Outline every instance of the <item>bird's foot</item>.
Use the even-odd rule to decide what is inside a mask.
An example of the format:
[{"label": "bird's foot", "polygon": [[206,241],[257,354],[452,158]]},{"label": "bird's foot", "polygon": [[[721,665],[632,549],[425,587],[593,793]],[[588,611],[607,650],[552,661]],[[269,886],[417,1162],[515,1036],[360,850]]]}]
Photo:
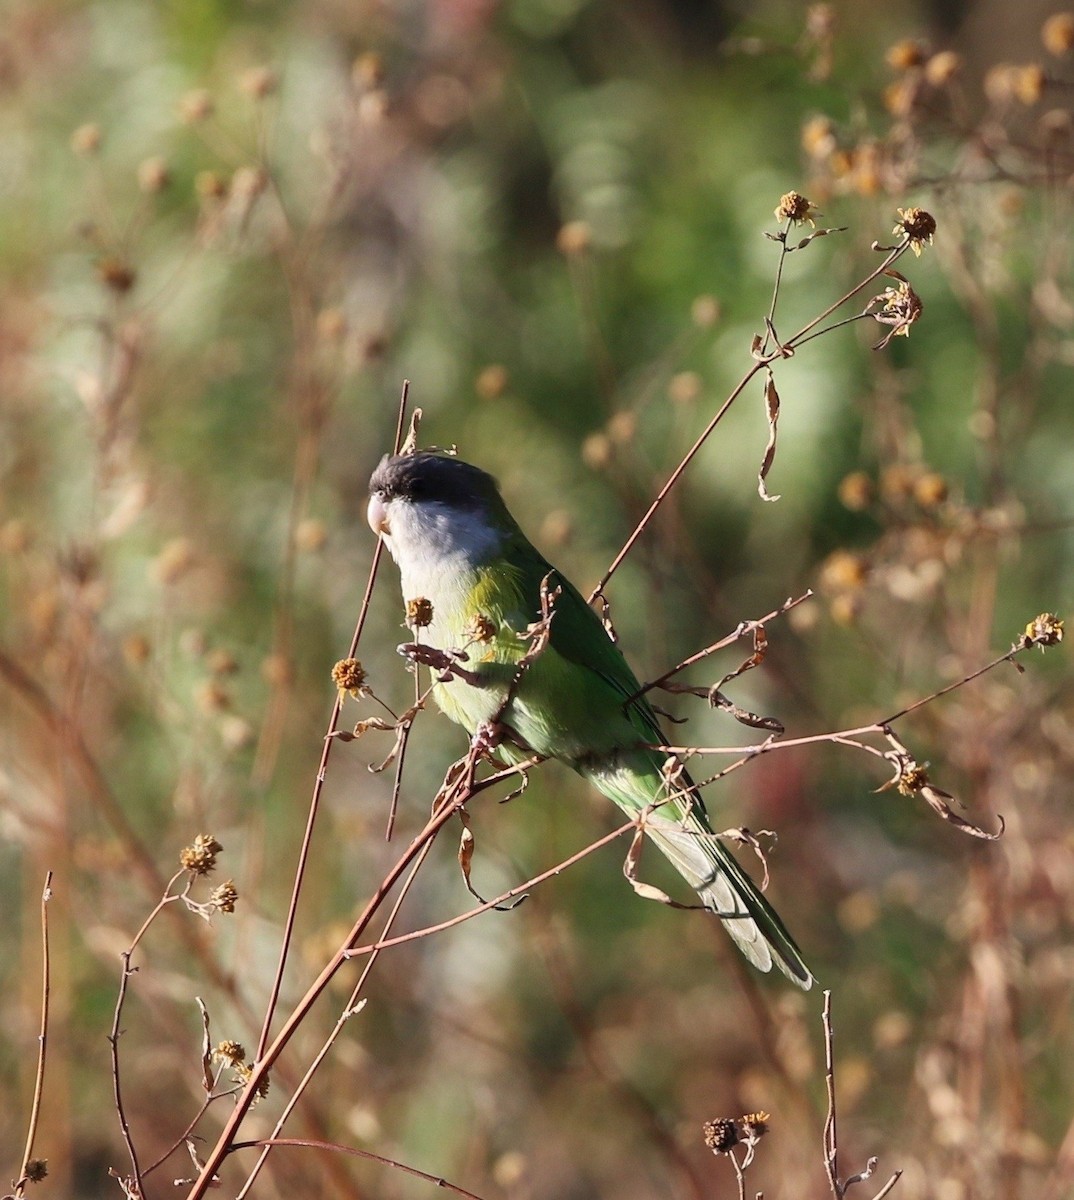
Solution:
[{"label": "bird's foot", "polygon": [[495,751],[503,742],[506,731],[500,723],[489,721],[479,723],[471,738],[471,750],[477,757],[486,758],[492,758]]},{"label": "bird's foot", "polygon": [[480,686],[480,676],[460,665],[469,658],[463,650],[443,650],[421,643],[405,643],[397,646],[397,652],[414,665],[423,665],[438,673],[437,682],[445,683],[454,678],[459,678],[475,686]]}]

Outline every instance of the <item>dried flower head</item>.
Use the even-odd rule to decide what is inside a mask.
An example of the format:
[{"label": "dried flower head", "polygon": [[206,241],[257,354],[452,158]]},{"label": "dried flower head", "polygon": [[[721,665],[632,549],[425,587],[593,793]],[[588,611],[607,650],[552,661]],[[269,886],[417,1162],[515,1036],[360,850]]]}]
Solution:
[{"label": "dried flower head", "polygon": [[246,1051],[242,1044],[232,1040],[223,1040],[212,1051],[213,1058],[230,1066],[235,1066],[245,1061]]},{"label": "dried flower head", "polygon": [[1038,615],[1026,626],[1024,635],[1028,643],[1042,648],[1057,645],[1062,642],[1064,634],[1064,622],[1052,613],[1046,612]]},{"label": "dried flower head", "polygon": [[211,872],[216,867],[216,857],[223,849],[222,845],[210,834],[200,834],[195,837],[193,844],[183,849],[179,857],[181,866],[196,876],[203,876]]},{"label": "dried flower head", "polygon": [[423,628],[429,626],[433,620],[433,606],[431,601],[424,597],[416,597],[406,601],[406,625],[412,628]]},{"label": "dried flower head", "polygon": [[934,508],[942,504],[948,499],[949,489],[947,482],[942,475],[933,471],[929,471],[916,479],[913,486],[913,495],[915,500],[922,508],[929,509]]},{"label": "dried flower head", "polygon": [[912,761],[902,763],[896,782],[896,786],[899,793],[905,796],[912,796],[930,784],[927,769],[927,764],[922,765]]},{"label": "dried flower head", "polygon": [[793,225],[807,223],[811,226],[815,226],[814,217],[819,214],[810,200],[797,192],[792,191],[783,195],[774,213],[777,220],[789,222]]},{"label": "dried flower head", "polygon": [[369,689],[366,683],[367,675],[365,670],[360,661],[354,658],[348,658],[339,661],[334,665],[331,672],[333,681],[340,692],[349,694],[352,698],[357,699],[368,693]]},{"label": "dried flower head", "polygon": [[1017,68],[1013,80],[1013,86],[1014,94],[1020,103],[1028,107],[1034,105],[1042,98],[1047,82],[1047,76],[1043,68],[1040,64],[1033,63]]},{"label": "dried flower head", "polygon": [[[236,1080],[245,1086],[253,1076],[253,1068],[244,1062],[234,1064],[234,1075]],[[270,1081],[268,1073],[262,1076],[257,1085],[252,1106],[266,1097],[270,1089]]]},{"label": "dried flower head", "polygon": [[873,299],[872,304],[880,304],[880,309],[872,314],[877,323],[891,326],[891,330],[881,345],[894,336],[908,336],[910,328],[923,312],[923,303],[908,281],[900,280],[895,287],[886,288],[884,292]]},{"label": "dried flower head", "polygon": [[959,55],[953,51],[948,50],[939,52],[931,57],[925,65],[924,74],[927,81],[933,87],[942,87],[949,83],[961,69],[962,61]]},{"label": "dried flower head", "polygon": [[467,624],[465,633],[467,640],[485,644],[489,643],[494,639],[496,632],[496,625],[489,617],[482,613],[478,612],[471,617]]},{"label": "dried flower head", "polygon": [[238,892],[233,880],[229,880],[216,887],[210,895],[208,903],[211,908],[224,913],[230,914],[235,911],[235,906],[239,898]]},{"label": "dried flower head", "polygon": [[837,141],[832,120],[828,116],[818,115],[810,118],[803,124],[801,134],[801,143],[804,150],[812,159],[826,159],[837,149]]},{"label": "dried flower head", "polygon": [[889,66],[896,71],[905,71],[920,67],[926,62],[927,54],[924,46],[918,41],[911,39],[904,39],[890,46],[886,53],[885,58]]},{"label": "dried flower head", "polygon": [[925,210],[918,207],[912,207],[907,209],[898,208],[899,219],[894,226],[893,232],[906,238],[916,255],[920,255],[924,243],[932,244],[936,228],[936,222],[933,216]]},{"label": "dried flower head", "polygon": [[850,511],[862,511],[867,508],[872,501],[875,491],[873,482],[869,475],[862,471],[856,471],[847,475],[840,483],[838,489],[838,496],[841,503]]},{"label": "dried flower head", "polygon": [[763,1111],[759,1111],[741,1116],[739,1123],[743,1139],[750,1141],[757,1141],[769,1131],[770,1113]]},{"label": "dried flower head", "polygon": [[1041,39],[1046,50],[1053,55],[1060,56],[1068,54],[1074,47],[1074,13],[1068,12],[1059,12],[1046,19],[1041,29]]},{"label": "dried flower head", "polygon": [[721,1118],[705,1122],[703,1126],[703,1134],[705,1145],[715,1154],[727,1154],[739,1141],[738,1133],[734,1119]]},{"label": "dried flower head", "polygon": [[31,1183],[35,1183],[43,1181],[46,1177],[48,1173],[47,1159],[43,1159],[31,1158],[26,1161],[24,1174],[24,1178]]},{"label": "dried flower head", "polygon": [[862,556],[847,550],[840,549],[831,553],[821,566],[820,583],[823,590],[829,593],[837,593],[857,590],[863,586],[868,576],[868,563]]}]

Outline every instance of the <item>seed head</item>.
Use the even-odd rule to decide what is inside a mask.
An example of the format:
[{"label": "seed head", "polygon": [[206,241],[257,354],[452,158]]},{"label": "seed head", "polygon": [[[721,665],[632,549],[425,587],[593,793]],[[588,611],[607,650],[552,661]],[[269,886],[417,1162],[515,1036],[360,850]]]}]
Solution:
[{"label": "seed head", "polygon": [[235,1066],[245,1061],[246,1051],[242,1044],[232,1040],[223,1040],[211,1051],[214,1058],[230,1066]]},{"label": "seed head", "polygon": [[911,761],[903,765],[896,782],[897,789],[900,794],[906,796],[915,795],[929,784],[929,778],[926,766]]},{"label": "seed head", "polygon": [[855,471],[845,477],[839,484],[838,493],[839,500],[848,510],[856,512],[865,510],[871,502],[874,494],[874,487],[872,479],[863,471]]},{"label": "seed head", "polygon": [[238,892],[233,880],[229,880],[216,887],[210,895],[208,903],[213,908],[221,912],[229,914],[235,912],[235,906],[239,898]]},{"label": "seed head", "polygon": [[340,693],[349,693],[353,699],[358,699],[368,693],[369,689],[366,683],[367,674],[360,661],[353,657],[338,661],[332,668],[332,678]]},{"label": "seed head", "polygon": [[34,1158],[26,1160],[24,1175],[25,1179],[32,1183],[40,1182],[45,1179],[48,1173],[47,1160]]},{"label": "seed head", "polygon": [[1057,645],[1062,642],[1064,634],[1064,621],[1060,619],[1053,613],[1047,612],[1038,615],[1026,627],[1024,636],[1030,644],[1036,645],[1041,647]]},{"label": "seed head", "polygon": [[959,55],[953,51],[940,51],[931,57],[926,64],[924,72],[927,82],[934,87],[942,87],[951,81],[961,68],[962,61]]},{"label": "seed head", "polygon": [[815,226],[814,216],[820,215],[808,199],[797,192],[792,191],[783,195],[774,213],[777,220],[789,222],[793,225],[807,223],[811,226]]},{"label": "seed head", "polygon": [[760,1111],[742,1116],[739,1122],[743,1139],[750,1141],[757,1141],[769,1131],[770,1114],[764,1111]]},{"label": "seed head", "polygon": [[1052,15],[1044,23],[1041,30],[1041,39],[1046,50],[1053,55],[1060,56],[1068,54],[1074,47],[1074,13],[1068,12],[1061,12]]},{"label": "seed head", "polygon": [[[886,288],[882,294],[874,298],[872,303],[881,305],[879,311],[873,313],[874,319],[878,322],[892,327],[888,336],[908,336],[910,328],[923,312],[923,303],[908,281],[900,280],[895,287]],[[916,246],[912,243],[916,253],[920,253]]]},{"label": "seed head", "polygon": [[240,89],[248,95],[255,99],[261,99],[273,93],[277,90],[279,82],[278,76],[272,68],[265,66],[257,66],[244,71],[240,77],[239,82]]},{"label": "seed head", "polygon": [[406,625],[412,628],[423,628],[429,626],[433,620],[433,606],[431,601],[424,597],[416,597],[406,601]]},{"label": "seed head", "polygon": [[496,625],[489,617],[482,613],[478,612],[471,617],[466,627],[466,637],[468,641],[474,641],[486,645],[494,639],[496,632]]},{"label": "seed head", "polygon": [[722,1118],[706,1122],[703,1126],[703,1133],[705,1145],[715,1154],[727,1154],[739,1141],[739,1136],[734,1120],[726,1118]]},{"label": "seed head", "polygon": [[894,226],[893,232],[906,238],[915,254],[919,256],[924,243],[932,244],[937,225],[934,217],[925,210],[917,207],[906,209],[898,208],[899,219]]},{"label": "seed head", "polygon": [[906,71],[921,67],[926,60],[927,55],[924,46],[919,42],[912,39],[904,39],[892,45],[886,53],[885,57],[889,66],[897,71]]},{"label": "seed head", "polygon": [[216,866],[216,857],[223,849],[222,845],[210,834],[198,834],[191,845],[183,849],[180,855],[180,863],[183,868],[196,876],[204,876],[211,872]]}]

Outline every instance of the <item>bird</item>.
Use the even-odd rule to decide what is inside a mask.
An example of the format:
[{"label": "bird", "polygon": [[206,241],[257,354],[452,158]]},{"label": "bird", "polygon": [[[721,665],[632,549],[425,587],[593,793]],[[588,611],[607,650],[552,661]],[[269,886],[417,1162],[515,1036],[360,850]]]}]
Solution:
[{"label": "bird", "polygon": [[[367,519],[399,568],[402,595],[411,613],[421,612],[420,640],[427,664],[435,665],[433,695],[440,710],[474,737],[486,737],[502,762],[518,765],[535,755],[567,764],[640,825],[723,926],[749,962],[764,973],[775,967],[804,990],[811,987],[814,977],[776,911],[713,830],[700,793],[684,770],[670,783],[658,716],[603,621],[567,578],[555,570],[532,544],[506,506],[494,477],[480,468],[443,451],[423,450],[384,456],[370,479]],[[542,596],[547,614],[544,644],[519,671],[542,617]]]}]

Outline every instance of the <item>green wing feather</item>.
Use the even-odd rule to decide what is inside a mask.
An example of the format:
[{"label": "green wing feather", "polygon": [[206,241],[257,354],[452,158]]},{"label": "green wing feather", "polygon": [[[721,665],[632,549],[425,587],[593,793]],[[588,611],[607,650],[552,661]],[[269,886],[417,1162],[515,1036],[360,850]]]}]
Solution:
[{"label": "green wing feather", "polygon": [[[657,717],[626,660],[606,632],[598,616],[571,583],[556,572],[521,534],[496,564],[479,568],[474,593],[475,609],[490,617],[499,628],[482,669],[502,687],[527,645],[517,635],[539,616],[541,583],[549,572],[561,591],[554,607],[548,647],[532,664],[502,720],[527,748],[570,765],[632,817],[658,801],[666,801],[646,820],[646,832],[708,907],[719,917],[748,960],[764,972],[774,965],[801,987],[808,989],[814,980],[785,926],[751,879],[713,832],[700,796],[686,775],[679,781],[686,794],[670,801],[662,769],[666,755],[645,745],[664,741]],[[512,746],[505,756],[517,760],[524,751]]]}]

